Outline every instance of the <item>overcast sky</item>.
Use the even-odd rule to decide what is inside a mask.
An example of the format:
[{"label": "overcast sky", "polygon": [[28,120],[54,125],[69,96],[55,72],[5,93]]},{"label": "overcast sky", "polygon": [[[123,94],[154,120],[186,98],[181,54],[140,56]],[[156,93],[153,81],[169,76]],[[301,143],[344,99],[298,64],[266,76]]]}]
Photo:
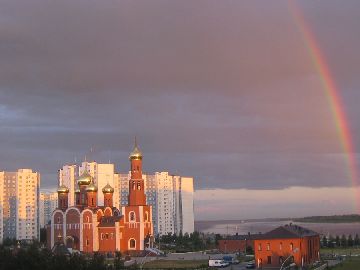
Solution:
[{"label": "overcast sky", "polygon": [[[342,150],[335,124],[319,77],[286,1],[154,1],[84,0],[40,1],[0,0],[0,169],[11,171],[17,168],[30,167],[42,173],[42,186],[48,188],[56,186],[58,169],[64,164],[82,160],[92,146],[94,150],[90,158],[100,162],[115,161],[117,171],[127,171],[129,167],[128,158],[136,134],[144,154],[144,169],[149,172],[165,170],[183,175],[194,176],[196,190],[274,190],[288,190],[294,192],[290,187],[316,188],[330,188],[334,191],[352,186],[347,174],[346,155]],[[360,149],[360,105],[360,53],[360,1],[299,1],[298,5],[315,35],[339,89],[354,140],[355,150]],[[353,212],[346,207],[334,208],[334,212]],[[295,211],[283,205],[285,212]],[[203,214],[202,218],[212,218]]]}]

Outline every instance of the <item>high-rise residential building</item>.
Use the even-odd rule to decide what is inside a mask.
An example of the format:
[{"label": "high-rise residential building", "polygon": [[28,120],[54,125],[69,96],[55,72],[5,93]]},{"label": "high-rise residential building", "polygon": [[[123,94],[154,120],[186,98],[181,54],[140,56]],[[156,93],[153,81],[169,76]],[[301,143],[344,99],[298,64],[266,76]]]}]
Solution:
[{"label": "high-rise residential building", "polygon": [[[94,179],[94,183],[98,189],[101,189],[108,184],[114,187],[114,205],[119,208],[119,193],[118,187],[114,184],[114,180],[119,176],[115,173],[114,164],[104,164],[98,163],[94,161],[89,162],[85,161],[79,166],[74,164],[70,165],[64,165],[59,171],[59,186],[63,185],[69,188],[69,193],[68,202],[69,206],[73,206],[76,204],[75,199],[75,191],[77,187],[76,181],[83,172],[85,168]],[[101,192],[97,199],[97,203],[101,206],[104,202],[104,196]]]},{"label": "high-rise residential building", "polygon": [[3,238],[9,238],[22,240],[23,239],[29,239],[39,238],[40,227],[39,224],[39,198],[40,174],[29,169],[20,169],[16,172],[3,172],[0,178],[2,182],[3,220]]},{"label": "high-rise residential building", "polygon": [[181,177],[177,176],[179,180],[179,186],[176,193],[180,197],[176,199],[178,208],[176,212],[178,213],[177,216],[179,220],[176,225],[176,231],[177,233],[181,231],[184,233],[189,233],[194,232],[194,185],[192,177]]},{"label": "high-rise residential building", "polygon": [[58,193],[56,192],[40,192],[39,212],[40,226],[41,228],[45,227],[45,226],[51,219],[52,212],[58,207]]},{"label": "high-rise residential building", "polygon": [[[147,201],[147,204],[152,206],[154,231],[157,234],[164,235],[169,233],[173,234],[186,233],[192,233],[194,230],[194,214],[193,197],[194,193],[193,182],[193,177],[185,177],[172,175],[167,172],[157,172],[154,174],[143,174],[143,178],[145,182],[145,189]],[[118,178],[120,190],[120,204],[126,206],[129,192],[128,187],[130,174],[120,173]]]},{"label": "high-rise residential building", "polygon": [[59,173],[59,186],[64,185],[68,187],[69,191],[68,204],[71,206],[75,205],[75,195],[74,197],[76,186],[76,180],[78,177],[78,166],[74,164],[69,164],[71,165],[65,165],[58,171]]},{"label": "high-rise residential building", "polygon": [[[112,186],[113,188],[114,184],[114,177],[115,173],[114,164],[108,163],[110,164],[101,164],[94,161],[90,162],[84,161],[82,164],[79,169],[79,174],[81,175],[86,167],[87,172],[93,177],[94,183],[94,184],[99,190],[106,186],[108,184]],[[98,193],[97,201],[98,205],[103,205],[104,203],[104,196],[102,193]],[[115,199],[116,202],[119,199]]]}]

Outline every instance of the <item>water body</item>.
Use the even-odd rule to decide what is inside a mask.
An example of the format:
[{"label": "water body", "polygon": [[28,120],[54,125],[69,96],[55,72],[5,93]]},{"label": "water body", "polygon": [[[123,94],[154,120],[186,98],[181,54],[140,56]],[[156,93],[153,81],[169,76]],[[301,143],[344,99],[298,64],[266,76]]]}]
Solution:
[{"label": "water body", "polygon": [[360,234],[360,223],[310,223],[294,222],[290,220],[266,221],[199,221],[195,222],[195,229],[201,232],[207,233],[211,233],[226,234],[233,235],[237,233],[240,234],[245,234],[249,233],[253,234],[261,232],[261,233],[265,233],[279,226],[291,223],[310,229],[317,232],[322,235],[340,235],[344,234],[347,236],[350,234],[354,235],[356,234]]}]

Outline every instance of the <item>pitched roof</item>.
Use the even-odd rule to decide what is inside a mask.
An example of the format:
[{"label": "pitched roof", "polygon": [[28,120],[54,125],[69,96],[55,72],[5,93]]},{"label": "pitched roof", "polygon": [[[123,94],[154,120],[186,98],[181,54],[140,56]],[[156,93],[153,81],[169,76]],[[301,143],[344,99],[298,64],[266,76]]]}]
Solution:
[{"label": "pitched roof", "polygon": [[227,240],[253,240],[261,238],[262,234],[252,234],[240,235],[236,234],[236,235],[229,236],[224,239]]},{"label": "pitched roof", "polygon": [[262,235],[261,234],[261,239],[277,239],[296,238],[300,238],[310,236],[315,236],[319,235],[317,232],[307,229],[297,225],[292,224],[288,224],[290,225],[281,226],[277,228]]}]

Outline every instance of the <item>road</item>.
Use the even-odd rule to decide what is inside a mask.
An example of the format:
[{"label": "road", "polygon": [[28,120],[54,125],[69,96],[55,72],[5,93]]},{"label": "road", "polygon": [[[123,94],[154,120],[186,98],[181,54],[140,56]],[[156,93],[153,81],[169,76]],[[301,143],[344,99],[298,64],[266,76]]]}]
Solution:
[{"label": "road", "polygon": [[[159,259],[160,260],[201,260],[218,259],[222,259],[224,255],[236,257],[235,254],[208,254],[201,252],[190,252],[186,253],[170,253],[165,257],[140,257],[134,258],[137,262],[141,264],[147,262]],[[246,262],[245,262],[235,265],[231,265],[222,269],[233,270],[245,270],[246,268]]]}]

